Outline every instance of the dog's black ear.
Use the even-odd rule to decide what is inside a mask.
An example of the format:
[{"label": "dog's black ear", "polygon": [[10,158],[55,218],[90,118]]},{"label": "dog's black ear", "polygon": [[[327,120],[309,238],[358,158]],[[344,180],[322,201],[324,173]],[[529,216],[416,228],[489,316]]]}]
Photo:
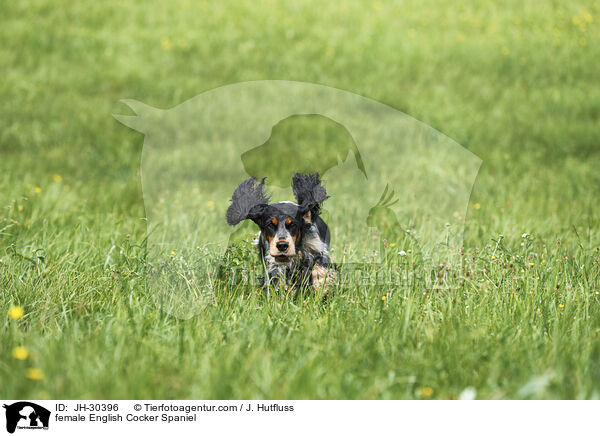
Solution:
[{"label": "dog's black ear", "polygon": [[240,184],[236,189],[233,194],[230,205],[226,213],[226,219],[228,224],[232,226],[246,219],[250,219],[256,222],[262,215],[268,203],[270,196],[265,195],[263,190],[265,178],[262,179],[260,183],[256,183],[257,181],[255,177],[251,177]]},{"label": "dog's black ear", "polygon": [[296,173],[293,178],[292,183],[293,192],[299,206],[299,210],[305,222],[309,223],[313,222],[318,216],[320,212],[321,204],[329,197],[324,187],[321,183],[318,173],[308,175]]}]

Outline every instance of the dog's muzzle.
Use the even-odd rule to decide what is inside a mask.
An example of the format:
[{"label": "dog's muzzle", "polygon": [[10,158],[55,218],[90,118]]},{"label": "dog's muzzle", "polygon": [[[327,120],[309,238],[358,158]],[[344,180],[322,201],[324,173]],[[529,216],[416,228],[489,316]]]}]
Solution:
[{"label": "dog's muzzle", "polygon": [[288,241],[284,240],[279,240],[281,241],[277,241],[275,245],[280,254],[274,256],[276,262],[281,263],[288,263],[292,261],[293,256],[286,254],[290,246]]},{"label": "dog's muzzle", "polygon": [[292,256],[283,255],[279,255],[274,257],[276,263],[283,264],[287,264],[292,262],[293,258]]}]

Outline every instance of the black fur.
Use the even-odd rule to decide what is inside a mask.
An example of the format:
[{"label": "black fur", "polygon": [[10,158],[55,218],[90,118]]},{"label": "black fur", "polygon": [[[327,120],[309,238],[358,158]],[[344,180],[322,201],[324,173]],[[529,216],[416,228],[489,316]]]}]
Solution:
[{"label": "black fur", "polygon": [[263,191],[265,178],[256,186],[256,177],[251,177],[240,184],[233,194],[230,205],[226,213],[226,219],[228,224],[233,226],[246,219],[250,219],[254,220],[261,215],[264,208],[268,203],[270,196],[266,196]]},{"label": "black fur", "polygon": [[318,173],[307,175],[297,173],[294,176],[292,182],[292,187],[294,195],[301,210],[306,211],[310,210],[315,219],[318,216],[321,204],[329,197],[321,183]]}]

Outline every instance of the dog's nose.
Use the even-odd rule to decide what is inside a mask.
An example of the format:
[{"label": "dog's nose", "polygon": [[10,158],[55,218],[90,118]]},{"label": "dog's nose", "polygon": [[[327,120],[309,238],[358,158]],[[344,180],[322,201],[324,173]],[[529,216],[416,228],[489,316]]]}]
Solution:
[{"label": "dog's nose", "polygon": [[285,241],[278,241],[276,244],[277,249],[281,252],[286,252],[289,246],[289,243]]}]

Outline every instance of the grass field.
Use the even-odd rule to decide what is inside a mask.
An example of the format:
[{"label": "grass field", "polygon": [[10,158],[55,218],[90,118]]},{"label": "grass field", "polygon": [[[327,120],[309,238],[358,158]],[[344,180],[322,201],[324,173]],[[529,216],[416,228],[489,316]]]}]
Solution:
[{"label": "grass field", "polygon": [[[0,398],[107,398],[452,399],[473,388],[478,399],[555,398],[600,398],[600,81],[600,6],[594,1],[461,2],[453,4],[437,0],[394,2],[242,2],[144,1],[80,2],[30,0],[3,3],[0,25],[0,320]],[[139,173],[143,136],[119,124],[111,115],[129,111],[118,100],[132,98],[167,109],[210,89],[237,81],[281,79],[318,83],[353,92],[398,108],[454,139],[484,160],[469,204],[462,260],[443,269],[454,290],[437,293],[418,280],[409,286],[353,286],[324,305],[315,300],[266,299],[248,289],[225,289],[195,317],[184,321],[160,312],[148,294],[144,279],[145,214]],[[394,256],[398,247],[387,246],[390,268],[411,268],[411,256]]]}]

